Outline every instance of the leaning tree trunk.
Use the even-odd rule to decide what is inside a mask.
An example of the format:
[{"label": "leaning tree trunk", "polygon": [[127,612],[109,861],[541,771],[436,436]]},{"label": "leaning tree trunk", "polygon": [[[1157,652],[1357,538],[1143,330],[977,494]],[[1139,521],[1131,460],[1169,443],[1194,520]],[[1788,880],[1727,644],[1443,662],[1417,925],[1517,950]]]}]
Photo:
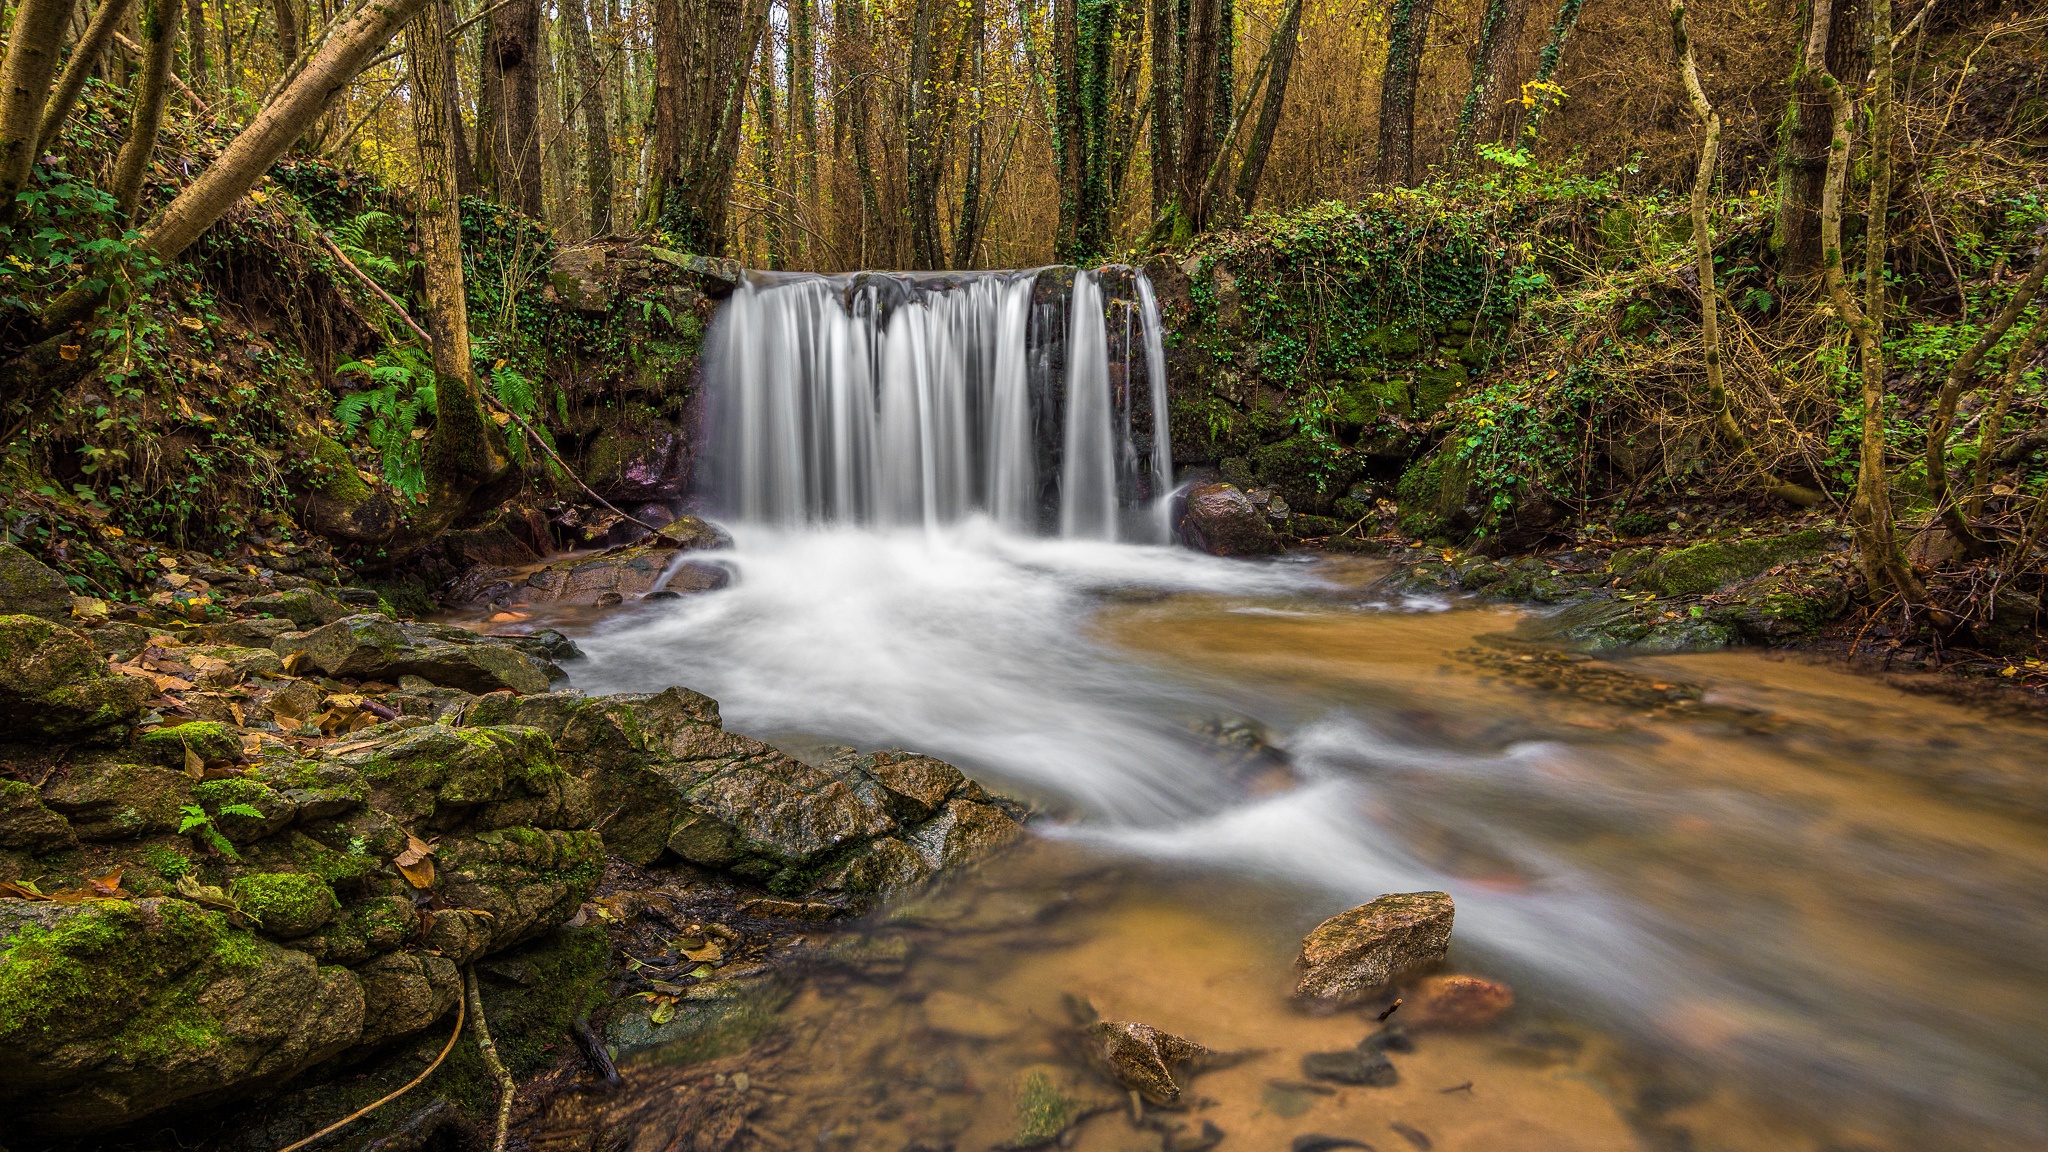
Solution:
[{"label": "leaning tree trunk", "polygon": [[1420,76],[1420,64],[1427,43],[1433,0],[1396,0],[1388,21],[1389,39],[1380,97],[1376,180],[1383,185],[1413,186],[1415,182],[1414,144],[1416,99]]},{"label": "leaning tree trunk", "polygon": [[1258,121],[1240,167],[1235,192],[1242,211],[1248,213],[1253,206],[1282,112],[1291,69],[1296,53],[1301,12],[1301,0],[1289,0],[1268,52],[1271,69]]},{"label": "leaning tree trunk", "polygon": [[1576,25],[1585,0],[1561,0],[1558,14],[1552,25],[1544,48],[1540,51],[1537,71],[1532,79],[1529,109],[1520,134],[1520,150],[1532,153],[1539,138],[1541,120],[1562,94],[1551,86],[1551,82],[1561,62],[1563,47]]},{"label": "leaning tree trunk", "polygon": [[[585,184],[590,203],[590,232],[593,237],[603,236],[611,231],[613,188],[613,158],[609,125],[609,108],[604,75],[595,53],[584,0],[562,0],[562,16],[567,25],[576,67],[585,127]],[[459,127],[454,136],[460,140]]]},{"label": "leaning tree trunk", "polygon": [[110,190],[118,205],[118,216],[125,222],[133,217],[139,204],[143,185],[159,131],[176,45],[180,5],[178,0],[147,0],[142,22],[144,57],[135,84],[129,133],[117,158]]},{"label": "leaning tree trunk", "polygon": [[[257,183],[288,146],[313,124],[368,60],[427,0],[370,0],[331,35],[296,78],[271,100],[198,178],[188,185],[147,228],[140,242],[143,251],[161,263],[176,258]],[[79,286],[67,291],[43,310],[30,334],[32,345],[0,366],[0,414],[31,407],[82,377],[92,367],[88,357],[62,355],[63,347],[75,341],[70,327],[89,318],[104,297],[107,288]]]},{"label": "leaning tree trunk", "polygon": [[1469,162],[1481,132],[1497,113],[1501,89],[1511,65],[1527,11],[1527,0],[1487,0],[1482,16],[1479,44],[1470,86],[1458,120],[1450,157],[1456,163]]},{"label": "leaning tree trunk", "polygon": [[2034,356],[2048,335],[2048,309],[2043,309],[2007,363],[1993,408],[1981,425],[1977,456],[1967,492],[1961,501],[1963,519],[1966,523],[1981,510],[2000,448],[2003,427],[2019,384]]},{"label": "leaning tree trunk", "polygon": [[539,92],[540,57],[538,52],[541,6],[539,0],[512,0],[486,18],[481,67],[485,97],[490,113],[487,120],[493,189],[498,202],[515,208],[534,220],[544,219]]},{"label": "leaning tree trunk", "polygon": [[56,66],[64,29],[72,10],[72,0],[22,0],[9,31],[6,55],[0,63],[0,224],[13,220],[19,209],[17,196],[27,183],[35,161],[45,105]]},{"label": "leaning tree trunk", "polygon": [[103,0],[77,41],[44,109],[37,136],[36,153],[46,152],[54,146],[63,123],[72,111],[86,83],[114,36],[132,0]]}]

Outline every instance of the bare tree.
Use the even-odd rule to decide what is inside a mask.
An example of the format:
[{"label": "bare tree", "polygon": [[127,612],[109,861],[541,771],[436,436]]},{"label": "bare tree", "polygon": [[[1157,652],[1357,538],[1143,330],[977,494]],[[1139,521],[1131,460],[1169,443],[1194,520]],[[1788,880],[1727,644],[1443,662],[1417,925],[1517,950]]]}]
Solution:
[{"label": "bare tree", "polygon": [[1301,0],[1290,0],[1266,53],[1271,68],[1258,121],[1241,163],[1235,190],[1240,209],[1248,213],[1253,206],[1282,112],[1292,66],[1296,53],[1301,15]]},{"label": "bare tree", "polygon": [[132,0],[103,0],[77,41],[44,109],[37,138],[36,151],[41,153],[53,146],[64,121],[70,115],[87,81],[114,37]]}]

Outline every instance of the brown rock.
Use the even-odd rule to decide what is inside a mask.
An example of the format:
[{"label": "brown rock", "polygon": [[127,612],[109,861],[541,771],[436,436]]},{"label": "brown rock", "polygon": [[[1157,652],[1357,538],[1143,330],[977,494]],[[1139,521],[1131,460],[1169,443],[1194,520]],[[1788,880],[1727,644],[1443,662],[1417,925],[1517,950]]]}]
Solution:
[{"label": "brown rock", "polygon": [[1084,1049],[1089,1061],[1124,1088],[1137,1092],[1154,1105],[1172,1105],[1178,1101],[1182,1089],[1171,1074],[1177,1065],[1208,1055],[1208,1049],[1199,1044],[1141,1023],[1118,1021],[1100,1021],[1084,1029]]},{"label": "brown rock", "polygon": [[1452,898],[1442,891],[1386,895],[1327,920],[1305,937],[1297,966],[1301,973],[1295,994],[1306,1000],[1331,1008],[1353,1003],[1405,975],[1441,961],[1448,946],[1454,914]]},{"label": "brown rock", "polygon": [[1263,514],[1242,491],[1227,482],[1196,485],[1185,496],[1178,531],[1181,541],[1189,547],[1223,557],[1247,557],[1271,555],[1281,551],[1281,546]]},{"label": "brown rock", "polygon": [[1425,978],[1408,997],[1406,1020],[1411,1026],[1451,1030],[1479,1029],[1488,1025],[1512,1008],[1515,999],[1512,990],[1504,985],[1468,975],[1442,975]]}]

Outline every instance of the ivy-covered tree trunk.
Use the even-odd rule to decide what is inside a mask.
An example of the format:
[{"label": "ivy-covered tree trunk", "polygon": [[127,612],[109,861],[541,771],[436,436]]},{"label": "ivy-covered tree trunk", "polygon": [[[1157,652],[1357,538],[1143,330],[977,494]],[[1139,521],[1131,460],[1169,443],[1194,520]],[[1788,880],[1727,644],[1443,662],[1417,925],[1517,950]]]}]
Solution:
[{"label": "ivy-covered tree trunk", "polygon": [[55,143],[64,120],[68,118],[93,71],[97,68],[133,0],[103,0],[74,45],[70,56],[46,104],[38,133],[37,153],[48,151]]},{"label": "ivy-covered tree trunk", "polygon": [[662,227],[688,250],[722,256],[727,244],[726,225],[748,82],[767,22],[767,0],[665,0],[654,5],[655,80],[654,103],[655,137],[648,191],[647,222]]},{"label": "ivy-covered tree trunk", "polygon": [[1552,24],[1544,48],[1539,52],[1538,67],[1532,79],[1526,114],[1520,134],[1520,149],[1532,152],[1539,138],[1541,121],[1560,96],[1552,87],[1552,81],[1560,65],[1565,44],[1575,27],[1585,0],[1561,0],[1558,13]]},{"label": "ivy-covered tree trunk", "polygon": [[1482,14],[1479,41],[1470,84],[1461,110],[1451,151],[1452,161],[1461,163],[1471,160],[1480,137],[1497,118],[1503,88],[1527,14],[1527,0],[1487,0]]},{"label": "ivy-covered tree trunk", "polygon": [[841,122],[851,141],[862,206],[858,254],[861,263],[868,263],[876,246],[874,233],[882,223],[879,194],[870,141],[870,112],[868,96],[873,65],[872,46],[867,35],[866,0],[841,0],[835,32],[836,56],[842,71],[839,85],[846,115],[835,118],[835,130]]},{"label": "ivy-covered tree trunk", "polygon": [[128,135],[117,158],[110,189],[117,202],[119,215],[123,221],[134,217],[159,131],[176,47],[180,5],[177,0],[146,0],[141,25],[144,54],[131,99],[132,109]]},{"label": "ivy-covered tree trunk", "polygon": [[[1819,215],[1833,130],[1833,105],[1821,78],[1859,73],[1855,31],[1860,0],[1808,0],[1803,19],[1805,51],[1798,56],[1792,76],[1792,93],[1779,128],[1777,175],[1778,210],[1770,248],[1778,255],[1780,278],[1794,285],[1809,282],[1823,273],[1823,257]],[[1810,62],[1817,58],[1825,64],[1824,72],[1816,72]]]},{"label": "ivy-covered tree trunk", "polygon": [[[592,237],[601,236],[611,231],[613,191],[613,156],[609,123],[610,109],[604,73],[595,55],[585,0],[562,0],[562,13],[575,61],[585,129],[584,182],[589,202],[589,226]],[[458,120],[453,135],[458,140],[462,137]]]},{"label": "ivy-covered tree trunk", "polygon": [[938,32],[937,11],[939,0],[913,0],[909,71],[905,90],[904,169],[912,268],[927,270],[941,266],[938,211],[941,156],[938,141],[937,93],[932,72]]},{"label": "ivy-covered tree trunk", "polygon": [[777,160],[781,145],[776,106],[777,96],[774,80],[776,70],[772,52],[762,52],[761,57],[760,77],[757,100],[757,122],[760,136],[758,158],[764,202],[761,216],[764,233],[767,267],[773,271],[786,267],[782,226],[783,203],[779,185]]},{"label": "ivy-covered tree trunk", "polygon": [[1058,228],[1054,248],[1056,259],[1077,262],[1080,242],[1081,197],[1085,176],[1086,154],[1082,136],[1080,14],[1078,0],[1053,0],[1052,64],[1054,93],[1053,145],[1059,197]]},{"label": "ivy-covered tree trunk", "polygon": [[1249,212],[1253,206],[1282,112],[1292,66],[1296,53],[1301,13],[1301,0],[1289,0],[1268,51],[1271,69],[1259,117],[1239,170],[1235,193],[1241,211]]},{"label": "ivy-covered tree trunk", "polygon": [[1415,102],[1419,84],[1421,59],[1426,46],[1434,0],[1395,0],[1388,19],[1389,39],[1379,105],[1378,148],[1375,178],[1384,185],[1412,186],[1415,182],[1414,143]]},{"label": "ivy-covered tree trunk", "polygon": [[[791,159],[787,179],[790,191],[788,199],[799,216],[812,217],[818,193],[818,153],[816,103],[816,63],[811,0],[785,0],[790,22],[790,40],[786,60],[786,80],[789,120],[785,133],[787,154]],[[811,239],[807,232],[798,243],[806,259],[812,255]]]},{"label": "ivy-covered tree trunk", "polygon": [[1179,169],[1180,82],[1181,50],[1180,0],[1152,0],[1150,14],[1151,127],[1152,213],[1155,219],[1163,217],[1176,189]]},{"label": "ivy-covered tree trunk", "polygon": [[953,236],[953,267],[963,269],[973,267],[982,225],[981,202],[983,177],[986,70],[986,0],[971,0],[965,38],[972,56],[972,73],[967,148],[959,219]]}]

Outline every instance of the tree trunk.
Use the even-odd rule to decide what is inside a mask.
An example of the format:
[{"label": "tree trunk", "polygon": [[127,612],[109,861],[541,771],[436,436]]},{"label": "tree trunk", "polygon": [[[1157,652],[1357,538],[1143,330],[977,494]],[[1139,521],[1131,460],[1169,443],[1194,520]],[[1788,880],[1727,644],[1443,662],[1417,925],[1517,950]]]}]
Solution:
[{"label": "tree trunk", "polygon": [[777,162],[781,144],[776,105],[774,53],[770,50],[761,53],[760,78],[757,101],[757,111],[760,134],[759,165],[764,192],[764,205],[762,214],[767,266],[771,270],[780,270],[786,267],[781,217],[783,210],[781,190],[778,184]]},{"label": "tree trunk", "polygon": [[[1827,75],[1856,75],[1854,37],[1856,5],[1863,0],[1814,0],[1808,7],[1804,24],[1809,51],[1800,56],[1792,78],[1792,94],[1779,130],[1778,183],[1778,211],[1771,247],[1778,254],[1780,278],[1796,286],[1821,274],[1823,262],[1818,207],[1822,194],[1833,131],[1831,98],[1809,62],[1816,35]],[[1826,17],[1820,26],[1815,26],[1816,13]]]},{"label": "tree trunk", "polygon": [[1983,421],[1979,439],[1978,452],[1967,492],[1962,501],[1962,517],[1966,523],[1981,510],[2011,402],[2022,378],[2048,333],[2048,309],[2043,309],[2006,365],[1999,392],[1991,412]]},{"label": "tree trunk", "polygon": [[1526,16],[1528,0],[1487,0],[1482,16],[1479,44],[1466,100],[1461,110],[1451,151],[1451,159],[1458,163],[1468,162],[1473,154],[1480,135],[1498,114],[1502,86],[1508,73]]},{"label": "tree trunk", "polygon": [[595,53],[584,0],[562,0],[562,12],[575,58],[585,129],[585,188],[590,201],[590,230],[593,237],[603,236],[611,231],[613,188],[613,160],[605,79]]},{"label": "tree trunk", "polygon": [[43,111],[35,148],[38,154],[50,150],[55,144],[62,124],[72,111],[86,83],[117,31],[132,0],[103,0],[77,41]]},{"label": "tree trunk", "polygon": [[21,0],[10,28],[5,58],[0,63],[0,224],[13,220],[18,211],[17,195],[26,186],[35,162],[46,99],[50,91],[65,25],[71,13],[71,0]]},{"label": "tree trunk", "polygon": [[1551,88],[1551,82],[1561,62],[1563,48],[1578,19],[1585,0],[1561,0],[1559,12],[1550,29],[1548,40],[1539,55],[1539,64],[1531,85],[1531,104],[1520,135],[1520,151],[1533,152],[1539,137],[1541,120],[1562,94]]},{"label": "tree trunk", "polygon": [[[1832,131],[1819,213],[1825,283],[1838,316],[1850,331],[1858,349],[1863,409],[1858,481],[1849,511],[1865,577],[1873,591],[1891,586],[1911,601],[1924,601],[1926,592],[1898,550],[1894,534],[1885,460],[1884,422],[1885,402],[1881,315],[1873,316],[1869,306],[1883,304],[1881,276],[1862,306],[1851,295],[1844,270],[1841,217],[1854,117],[1848,93],[1826,66],[1826,39],[1830,0],[1815,0],[1814,35],[1808,39],[1805,65],[1830,99]],[[1880,68],[1873,74],[1870,155],[1873,174],[1866,243],[1876,252],[1866,260],[1881,273],[1884,259],[1886,213],[1890,182],[1891,125],[1888,8],[1884,24],[1884,52]]]},{"label": "tree trunk", "polygon": [[1726,390],[1720,338],[1709,201],[1718,159],[1722,119],[1704,94],[1685,24],[1685,10],[1682,0],[1670,0],[1670,26],[1674,52],[1691,109],[1704,130],[1691,199],[1694,251],[1701,303],[1701,322],[1710,406],[1724,435],[1740,446],[1747,441],[1732,413]]},{"label": "tree trunk", "polygon": [[515,208],[534,220],[544,220],[540,119],[538,44],[541,8],[539,0],[513,0],[485,19],[481,73],[488,110],[490,168],[495,182],[492,190],[498,202]]},{"label": "tree trunk", "polygon": [[872,53],[866,29],[865,0],[843,0],[843,6],[838,10],[839,24],[836,33],[841,39],[841,60],[851,74],[842,78],[848,121],[862,206],[858,257],[862,264],[868,263],[873,231],[881,224],[879,193],[869,140],[870,123],[868,93],[872,72]]},{"label": "tree trunk", "polygon": [[1380,98],[1376,179],[1383,185],[1413,186],[1415,182],[1414,143],[1415,104],[1420,76],[1420,63],[1427,44],[1433,0],[1395,0],[1389,20],[1389,40]]},{"label": "tree trunk", "polygon": [[1301,0],[1290,0],[1268,51],[1271,69],[1258,121],[1242,161],[1235,190],[1241,211],[1249,212],[1253,205],[1282,112],[1292,64],[1296,54],[1301,13]]},{"label": "tree trunk", "polygon": [[296,59],[303,45],[304,36],[298,12],[292,0],[273,0],[278,58],[286,66]]},{"label": "tree trunk", "polygon": [[144,53],[132,96],[132,114],[129,133],[117,157],[110,190],[117,202],[119,218],[124,222],[134,218],[161,123],[167,88],[176,48],[180,6],[179,0],[146,0],[141,26]]},{"label": "tree trunk", "polygon": [[1216,120],[1220,53],[1226,40],[1220,25],[1224,14],[1223,0],[1190,0],[1186,9],[1185,50],[1183,55],[1179,152],[1180,167],[1177,192],[1179,221],[1175,226],[1176,243],[1202,230],[1206,219],[1202,196],[1205,180],[1214,161],[1220,132]]},{"label": "tree trunk", "polygon": [[195,92],[204,91],[208,85],[207,31],[205,22],[203,0],[187,0],[185,22],[186,26],[187,60],[186,79]]},{"label": "tree trunk", "polygon": [[648,192],[649,223],[658,224],[687,249],[711,255],[722,255],[726,244],[725,227],[748,80],[767,20],[767,0],[665,0],[654,5],[656,131]]},{"label": "tree trunk", "polygon": [[955,228],[953,266],[962,269],[973,267],[980,234],[983,167],[986,71],[986,0],[972,0],[965,37],[972,55],[973,69],[966,163],[959,220]]},{"label": "tree trunk", "polygon": [[1179,169],[1179,156],[1181,37],[1178,0],[1152,0],[1150,17],[1152,213],[1155,219],[1163,217],[1174,195]]},{"label": "tree trunk", "polygon": [[[1929,424],[1925,447],[1928,494],[1943,523],[1966,555],[1981,555],[1989,550],[1988,544],[1975,533],[1960,501],[1949,500],[1946,460],[1956,404],[1985,354],[1996,345],[2041,291],[2044,281],[2048,281],[2048,246],[2044,248],[2031,271],[1980,337],[1953,363],[1936,398],[1935,413]],[[1989,464],[1988,456],[1980,452],[1978,463],[1980,478]],[[2032,355],[2029,347],[2024,355]]]},{"label": "tree trunk", "polygon": [[[478,170],[474,161],[462,115],[461,80],[458,64],[458,37],[450,36],[442,42],[443,74],[447,79],[440,92],[450,118],[449,156],[458,199],[481,194]],[[456,24],[450,0],[426,0],[438,9],[433,17],[451,28]]]},{"label": "tree trunk", "polygon": [[935,106],[938,98],[933,82],[932,71],[938,33],[936,11],[938,0],[913,0],[910,57],[906,91],[904,168],[912,268],[928,271],[941,265],[938,217],[938,190],[941,160],[937,143]]},{"label": "tree trunk", "polygon": [[1055,239],[1055,257],[1063,261],[1076,260],[1079,243],[1081,200],[1085,176],[1086,151],[1083,140],[1080,82],[1080,16],[1078,0],[1053,0],[1052,60],[1054,97],[1053,143],[1059,195],[1058,232]]},{"label": "tree trunk", "polygon": [[[790,114],[786,134],[792,162],[788,176],[791,193],[790,199],[805,219],[813,217],[818,195],[818,151],[816,105],[816,53],[813,25],[812,0],[786,0],[791,36],[788,54],[786,87]],[[811,254],[811,240],[807,235],[801,246],[806,255]]]}]

